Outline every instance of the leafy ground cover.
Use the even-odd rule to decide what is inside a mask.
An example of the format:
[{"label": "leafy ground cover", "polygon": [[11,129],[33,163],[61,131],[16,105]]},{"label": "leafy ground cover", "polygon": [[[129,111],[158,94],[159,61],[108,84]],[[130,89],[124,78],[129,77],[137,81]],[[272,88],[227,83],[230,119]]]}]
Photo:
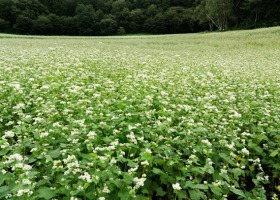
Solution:
[{"label": "leafy ground cover", "polygon": [[59,37],[26,37],[6,35],[0,35],[0,186],[0,199],[142,199],[279,199],[280,183],[280,123],[280,27],[266,29],[219,33],[154,36],[83,38]]}]

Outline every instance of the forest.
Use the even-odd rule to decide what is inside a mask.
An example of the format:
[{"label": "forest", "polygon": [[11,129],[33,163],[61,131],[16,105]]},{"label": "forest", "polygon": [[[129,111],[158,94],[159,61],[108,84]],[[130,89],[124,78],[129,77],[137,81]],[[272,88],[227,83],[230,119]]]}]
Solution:
[{"label": "forest", "polygon": [[44,35],[79,35],[88,36],[109,35],[140,34],[162,34],[189,33],[205,31],[247,29],[280,25],[280,0],[0,0],[0,32],[6,33]]}]

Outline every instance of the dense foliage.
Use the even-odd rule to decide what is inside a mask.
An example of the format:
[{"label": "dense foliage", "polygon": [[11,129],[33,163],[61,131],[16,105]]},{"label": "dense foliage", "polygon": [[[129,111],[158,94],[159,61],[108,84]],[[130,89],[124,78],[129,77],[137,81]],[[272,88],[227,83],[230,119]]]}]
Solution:
[{"label": "dense foliage", "polygon": [[280,25],[280,0],[71,0],[0,0],[0,31],[5,32],[27,34],[56,35],[107,35],[131,33],[150,33],[157,34],[194,32],[206,30],[212,30],[216,29],[223,30],[231,28],[247,28],[262,27]]},{"label": "dense foliage", "polygon": [[128,200],[175,199],[207,200],[212,199],[230,200],[243,199],[249,200],[264,199],[279,200],[280,182],[280,75],[280,27],[267,29],[218,33],[158,36],[94,37],[29,37],[0,35],[0,195],[0,199],[26,200],[49,199],[93,200],[116,199]]}]

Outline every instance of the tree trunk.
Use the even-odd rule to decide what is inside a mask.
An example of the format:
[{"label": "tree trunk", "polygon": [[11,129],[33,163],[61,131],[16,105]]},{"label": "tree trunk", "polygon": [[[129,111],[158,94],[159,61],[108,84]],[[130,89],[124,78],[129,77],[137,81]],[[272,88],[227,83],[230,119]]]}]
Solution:
[{"label": "tree trunk", "polygon": [[213,30],[213,24],[210,20],[209,22],[209,28],[212,33]]}]

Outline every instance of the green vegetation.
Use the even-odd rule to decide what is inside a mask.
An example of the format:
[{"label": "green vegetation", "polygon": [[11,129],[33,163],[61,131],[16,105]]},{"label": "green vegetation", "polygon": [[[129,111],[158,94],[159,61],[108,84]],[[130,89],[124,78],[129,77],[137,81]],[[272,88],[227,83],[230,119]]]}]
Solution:
[{"label": "green vegetation", "polygon": [[35,37],[0,35],[0,195],[0,199],[123,199],[190,199],[194,200],[207,199],[279,199],[280,183],[280,114],[280,59],[280,27],[275,28],[230,32],[180,35],[108,37]]},{"label": "green vegetation", "polygon": [[117,35],[141,33],[156,34],[165,34],[199,32],[206,30],[216,30],[243,29],[274,26],[280,25],[280,7],[279,0],[0,0],[0,31],[8,33],[44,35],[84,35],[88,36],[107,35]]}]

